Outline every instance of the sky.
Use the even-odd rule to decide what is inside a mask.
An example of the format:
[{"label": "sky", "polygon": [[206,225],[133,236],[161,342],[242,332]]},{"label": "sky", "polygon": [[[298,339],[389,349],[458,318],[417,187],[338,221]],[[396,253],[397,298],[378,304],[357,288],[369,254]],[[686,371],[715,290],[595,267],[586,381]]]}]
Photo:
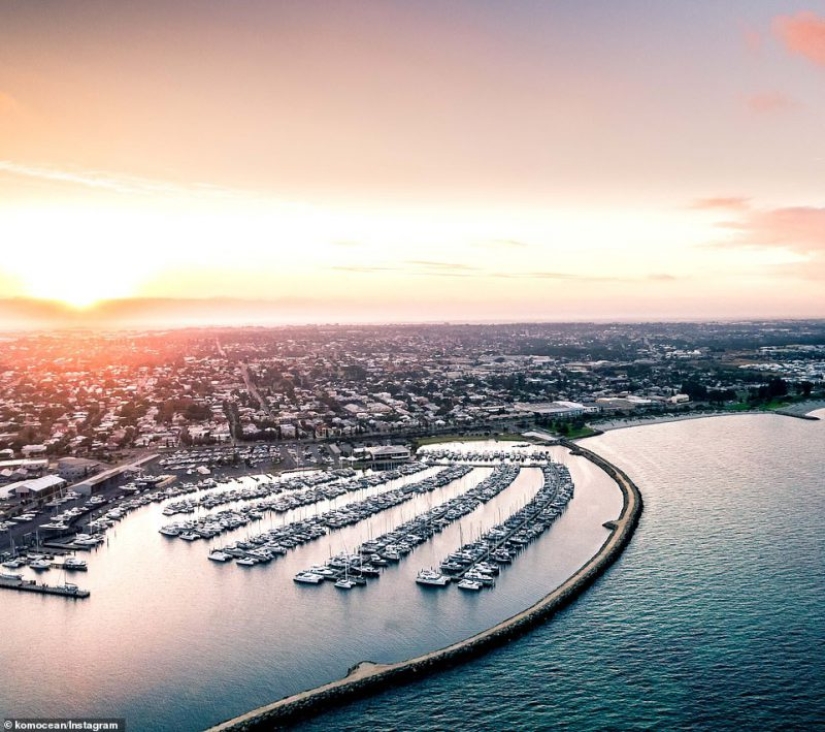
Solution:
[{"label": "sky", "polygon": [[244,302],[240,311],[285,322],[825,317],[825,2],[681,0],[659,3],[637,0],[453,0],[449,2],[214,0],[114,3],[103,0],[0,0],[0,299],[8,320],[20,315],[22,299],[52,300],[79,313],[92,312],[107,300]]}]

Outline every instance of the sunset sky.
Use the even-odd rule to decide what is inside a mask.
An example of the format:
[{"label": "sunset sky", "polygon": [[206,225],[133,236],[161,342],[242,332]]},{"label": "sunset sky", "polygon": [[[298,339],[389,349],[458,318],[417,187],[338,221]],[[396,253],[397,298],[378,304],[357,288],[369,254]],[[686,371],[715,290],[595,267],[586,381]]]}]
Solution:
[{"label": "sunset sky", "polygon": [[825,2],[580,0],[452,0],[441,2],[202,0],[126,3],[98,0],[0,0],[0,299],[37,298],[88,309],[103,300],[130,298],[227,298],[251,301],[278,320],[473,320],[619,318],[825,317]]}]

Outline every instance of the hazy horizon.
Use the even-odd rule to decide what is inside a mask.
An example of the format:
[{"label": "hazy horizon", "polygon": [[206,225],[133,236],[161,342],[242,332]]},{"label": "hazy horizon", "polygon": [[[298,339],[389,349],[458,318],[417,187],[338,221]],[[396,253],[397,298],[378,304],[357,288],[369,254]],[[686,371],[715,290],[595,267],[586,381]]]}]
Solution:
[{"label": "hazy horizon", "polygon": [[27,298],[0,299],[0,331],[32,331],[47,329],[88,328],[117,329],[211,327],[267,327],[315,325],[364,325],[469,324],[623,322],[700,322],[821,320],[823,316],[788,316],[752,313],[699,317],[695,315],[673,313],[665,316],[634,313],[608,315],[567,313],[564,317],[543,317],[529,313],[483,317],[476,314],[447,313],[441,317],[420,317],[413,308],[409,312],[383,313],[380,317],[366,308],[331,309],[329,303],[306,300],[253,300],[238,298],[130,298],[102,301],[92,306],[79,308],[56,301]]}]

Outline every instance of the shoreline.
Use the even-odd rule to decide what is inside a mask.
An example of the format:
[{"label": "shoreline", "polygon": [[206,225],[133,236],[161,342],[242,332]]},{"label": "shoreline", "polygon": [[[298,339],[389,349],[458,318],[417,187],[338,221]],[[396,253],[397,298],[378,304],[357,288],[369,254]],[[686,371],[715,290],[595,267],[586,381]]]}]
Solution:
[{"label": "shoreline", "polygon": [[810,414],[815,411],[825,410],[825,400],[811,400],[774,410],[767,410],[753,409],[737,411],[727,411],[723,410],[699,413],[656,415],[649,415],[608,420],[598,423],[589,424],[597,433],[591,436],[596,436],[600,433],[621,429],[689,420],[727,416],[748,415],[776,415],[811,420],[818,420],[819,418]]},{"label": "shoreline", "polygon": [[560,444],[569,449],[572,454],[584,457],[606,472],[622,491],[623,504],[620,516],[604,525],[612,531],[596,553],[571,576],[542,599],[523,611],[472,637],[426,654],[393,664],[380,664],[364,661],[351,668],[344,678],[284,698],[208,728],[207,732],[255,732],[282,727],[319,715],[334,706],[376,694],[391,687],[403,685],[437,672],[465,662],[524,634],[573,601],[605,572],[621,554],[635,531],[643,509],[642,497],[638,488],[624,472],[597,454],[569,440],[560,440]]}]

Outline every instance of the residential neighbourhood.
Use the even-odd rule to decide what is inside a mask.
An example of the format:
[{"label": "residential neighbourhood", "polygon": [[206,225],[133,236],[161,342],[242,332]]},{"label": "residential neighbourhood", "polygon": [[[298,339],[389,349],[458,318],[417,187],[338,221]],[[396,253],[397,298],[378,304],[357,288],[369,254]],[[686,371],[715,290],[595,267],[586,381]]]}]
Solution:
[{"label": "residential neighbourhood", "polygon": [[52,476],[71,484],[144,452],[167,453],[225,446],[224,458],[245,444],[315,442],[321,446],[272,452],[267,459],[291,467],[331,464],[357,446],[391,444],[419,434],[524,429],[537,425],[563,433],[611,417],[708,408],[744,409],[822,393],[825,370],[825,324],[821,320],[765,323],[569,324],[329,326],[96,333],[81,331],[5,335],[0,360],[0,486]]}]

